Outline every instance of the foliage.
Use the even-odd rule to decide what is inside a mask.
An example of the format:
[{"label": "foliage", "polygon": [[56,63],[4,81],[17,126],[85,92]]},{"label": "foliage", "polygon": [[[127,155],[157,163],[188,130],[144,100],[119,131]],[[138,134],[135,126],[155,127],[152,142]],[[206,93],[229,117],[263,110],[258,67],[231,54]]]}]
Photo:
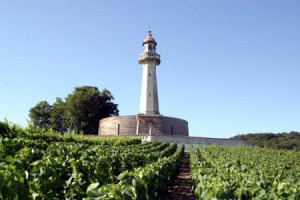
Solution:
[{"label": "foliage", "polygon": [[11,131],[10,130],[9,124],[4,122],[1,122],[0,120],[0,135],[3,137],[9,137]]},{"label": "foliage", "polygon": [[76,87],[74,92],[67,97],[66,100],[65,114],[66,118],[66,125],[69,130],[79,133],[82,132],[86,134],[97,134],[99,121],[101,119],[109,116],[118,115],[117,105],[111,102],[114,98],[109,91],[105,89],[101,92],[96,87],[85,86],[81,87]]},{"label": "foliage", "polygon": [[2,122],[0,120],[0,138],[14,138],[18,136],[21,136],[25,134],[25,131],[19,126],[15,124],[13,124],[9,122],[7,121],[9,120],[6,120]]},{"label": "foliage", "polygon": [[265,133],[247,134],[234,136],[233,139],[240,139],[244,140],[249,144],[254,145],[260,147],[264,147],[278,149],[291,149],[300,150],[300,132],[292,132],[288,133],[280,133],[276,134],[272,133]]},{"label": "foliage", "polygon": [[232,147],[218,146],[208,146],[204,148],[201,145],[197,150],[190,148],[191,158],[190,162],[195,188],[195,194],[201,199],[300,199],[300,160],[299,162],[300,153],[296,151],[284,150],[277,150],[239,146]]},{"label": "foliage", "polygon": [[11,123],[7,121],[0,122],[0,138],[21,138],[33,140],[41,140],[45,142],[70,142],[83,143],[93,145],[125,145],[140,144],[142,140],[132,137],[125,137],[120,136],[112,137],[99,137],[87,136],[72,134],[68,133],[64,135],[51,129],[47,130],[31,125],[25,128],[23,128],[15,124]]},{"label": "foliage", "polygon": [[113,102],[114,98],[111,93],[107,90],[99,91],[97,87],[85,86],[80,87],[76,87],[74,92],[68,95],[64,102],[61,98],[57,98],[55,103],[51,105],[46,101],[42,101],[30,109],[29,116],[33,125],[46,130],[51,129],[64,133],[68,131],[75,133],[80,133],[96,135],[98,131],[99,120],[103,118],[111,116],[118,115],[118,105]]},{"label": "foliage", "polygon": [[29,116],[33,125],[40,127],[44,129],[47,129],[51,127],[50,121],[51,105],[46,101],[41,101],[29,110]]},{"label": "foliage", "polygon": [[87,190],[87,196],[86,200],[101,199],[137,199],[141,200],[162,199],[166,193],[167,187],[172,181],[178,170],[180,165],[180,161],[185,147],[181,145],[174,154],[168,157],[164,157],[160,159],[156,162],[151,163],[143,167],[138,168],[131,172],[126,171],[120,174],[118,177],[119,182],[116,184],[109,184],[99,187],[100,184],[97,182],[90,185]]},{"label": "foliage", "polygon": [[67,132],[67,128],[66,124],[64,120],[68,120],[66,119],[64,119],[65,108],[65,104],[67,104],[60,98],[56,98],[56,101],[52,106],[50,117],[49,122],[50,120],[51,127],[52,129],[61,133],[63,133]]},{"label": "foliage", "polygon": [[[179,165],[179,153],[174,153],[178,149],[175,144],[152,142],[141,144],[140,140],[129,138],[116,137],[104,138],[91,137],[74,135],[62,135],[52,130],[41,133],[34,133],[40,130],[34,126],[25,130],[20,129],[12,138],[4,137],[0,138],[0,199],[81,199],[90,195],[93,187],[97,182],[97,188],[123,181],[125,186],[125,178],[127,175],[134,176],[138,184],[143,183],[143,187],[147,187],[149,195],[157,195],[162,193],[167,187],[166,183],[170,183],[171,179]],[[10,129],[14,125],[8,124],[6,128]]]}]

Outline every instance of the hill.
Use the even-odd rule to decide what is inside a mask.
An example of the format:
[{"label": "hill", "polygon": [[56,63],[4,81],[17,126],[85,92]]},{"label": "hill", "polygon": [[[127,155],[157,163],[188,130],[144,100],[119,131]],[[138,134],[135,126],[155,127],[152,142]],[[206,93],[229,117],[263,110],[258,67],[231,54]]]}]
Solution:
[{"label": "hill", "polygon": [[293,131],[289,133],[253,133],[238,135],[231,138],[234,139],[240,139],[245,140],[248,144],[253,145],[260,147],[265,147],[277,149],[291,149],[300,150],[300,132],[295,132]]}]

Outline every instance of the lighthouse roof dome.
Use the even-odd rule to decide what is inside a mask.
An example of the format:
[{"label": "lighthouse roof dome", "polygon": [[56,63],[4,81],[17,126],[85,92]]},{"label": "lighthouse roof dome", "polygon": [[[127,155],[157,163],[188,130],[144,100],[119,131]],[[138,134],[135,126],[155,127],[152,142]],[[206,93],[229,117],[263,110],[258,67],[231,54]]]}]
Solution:
[{"label": "lighthouse roof dome", "polygon": [[158,44],[156,42],[152,35],[151,31],[149,31],[148,34],[143,43],[143,45],[147,43],[154,43],[156,45]]}]

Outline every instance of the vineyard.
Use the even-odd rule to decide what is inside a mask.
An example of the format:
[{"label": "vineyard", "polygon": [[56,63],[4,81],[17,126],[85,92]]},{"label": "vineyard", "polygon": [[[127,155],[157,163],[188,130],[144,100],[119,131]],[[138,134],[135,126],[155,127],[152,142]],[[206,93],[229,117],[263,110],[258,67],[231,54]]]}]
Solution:
[{"label": "vineyard", "polygon": [[111,196],[114,199],[156,199],[163,196],[174,176],[180,163],[181,156],[183,152],[183,146],[177,147],[176,144],[153,142],[142,144],[140,140],[127,138],[119,138],[99,139],[83,137],[65,136],[54,134],[31,134],[22,132],[19,137],[1,137],[0,142],[0,199],[93,199],[100,198],[109,199]]},{"label": "vineyard", "polygon": [[[175,191],[179,189],[170,189],[175,182],[176,187],[184,186],[177,177],[179,171],[183,171],[186,177],[190,177],[190,191],[200,199],[300,199],[300,151],[278,150],[238,146],[232,147],[218,146],[196,147],[190,146],[190,152],[184,154],[184,146],[169,143],[155,142],[142,143],[139,139],[124,137],[103,138],[68,135],[63,136],[50,131],[46,132],[32,128],[22,129],[15,126],[4,126],[0,122],[0,199],[84,199],[88,200],[99,199],[172,199],[167,191]],[[172,196],[180,197],[180,193]]]},{"label": "vineyard", "polygon": [[235,147],[213,146],[204,147],[200,146],[196,149],[192,148],[190,150],[191,157],[190,161],[195,188],[195,192],[199,199],[287,199],[300,199],[300,151],[277,150],[258,148],[254,148],[239,146]]}]

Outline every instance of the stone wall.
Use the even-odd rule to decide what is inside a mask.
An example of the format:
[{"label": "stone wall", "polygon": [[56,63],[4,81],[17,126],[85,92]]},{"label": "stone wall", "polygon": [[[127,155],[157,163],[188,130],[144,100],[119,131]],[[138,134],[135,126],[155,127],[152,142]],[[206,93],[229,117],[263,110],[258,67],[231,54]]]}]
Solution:
[{"label": "stone wall", "polygon": [[136,133],[136,116],[134,115],[130,115],[128,116],[118,116],[105,118],[101,120],[100,119],[98,135],[135,135]]},{"label": "stone wall", "polygon": [[211,138],[201,137],[181,136],[177,136],[159,135],[154,135],[150,136],[146,136],[143,138],[141,138],[145,141],[157,141],[175,143],[195,144],[201,144],[205,146],[208,145],[212,144],[217,145],[225,145],[230,146],[241,145],[245,145],[245,142],[242,140],[238,140],[223,138]]},{"label": "stone wall", "polygon": [[[178,144],[183,143],[185,146],[185,151],[189,151],[189,145],[193,145],[196,149],[198,145],[208,146],[206,145],[222,145],[229,146],[244,145],[248,146],[245,142],[244,140],[238,140],[223,138],[217,138],[197,137],[182,136],[160,135],[132,135],[128,136],[122,136],[125,137],[132,137],[141,139],[143,142],[158,141],[163,142],[176,143]],[[108,136],[108,135],[102,137],[110,137],[114,135],[112,135]]]},{"label": "stone wall", "polygon": [[247,145],[244,140],[236,140],[224,138],[213,138],[199,137],[179,136],[158,135],[152,135],[154,136],[147,136],[141,137],[142,141],[158,141],[163,142],[176,143],[178,144],[183,143],[185,147],[185,151],[189,151],[189,146],[192,145],[196,148],[200,145],[206,146],[209,145],[221,145],[230,146],[243,145]]},{"label": "stone wall", "polygon": [[161,115],[148,115],[141,114],[137,115],[137,133],[140,134],[160,135],[162,135],[163,134],[162,129],[162,120],[163,116]]},{"label": "stone wall", "polygon": [[[127,116],[118,116],[105,118],[99,121],[99,128],[98,135],[136,135],[137,120],[137,116],[135,115],[131,115]],[[188,122],[185,120],[180,119],[171,117],[167,117],[159,115],[161,119],[161,129],[162,135],[175,135],[188,136],[189,132],[188,131]]]},{"label": "stone wall", "polygon": [[163,123],[162,130],[163,134],[166,135],[177,135],[188,136],[189,134],[188,127],[188,123],[186,120],[178,119],[180,118],[167,117],[163,117],[162,120],[162,125]]}]

